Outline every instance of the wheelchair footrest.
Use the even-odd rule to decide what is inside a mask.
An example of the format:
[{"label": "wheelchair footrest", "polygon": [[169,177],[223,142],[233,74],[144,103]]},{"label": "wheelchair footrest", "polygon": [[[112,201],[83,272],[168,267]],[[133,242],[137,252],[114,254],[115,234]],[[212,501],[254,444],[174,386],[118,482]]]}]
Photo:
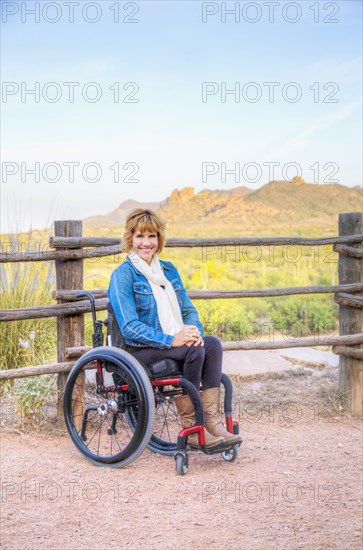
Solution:
[{"label": "wheelchair footrest", "polygon": [[197,451],[201,451],[205,454],[209,455],[218,454],[223,452],[232,450],[233,447],[238,447],[242,444],[237,444],[233,445],[229,444],[225,443],[221,443],[220,445],[214,447],[196,446],[191,446],[187,445],[187,449],[192,452]]},{"label": "wheelchair footrest", "polygon": [[207,448],[205,447],[202,449],[204,453],[210,455],[232,450],[235,447],[239,447],[241,443],[233,445],[225,443],[222,443],[222,444],[216,447],[211,448]]}]

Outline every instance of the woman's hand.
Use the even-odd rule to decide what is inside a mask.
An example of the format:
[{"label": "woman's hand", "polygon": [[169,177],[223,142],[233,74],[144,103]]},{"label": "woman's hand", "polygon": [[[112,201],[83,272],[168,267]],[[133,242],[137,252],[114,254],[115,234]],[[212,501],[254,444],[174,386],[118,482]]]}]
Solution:
[{"label": "woman's hand", "polygon": [[203,346],[204,342],[197,327],[193,325],[184,325],[183,329],[179,333],[175,334],[172,344],[172,347],[179,347],[185,345],[189,346],[193,345],[196,346],[200,345]]},{"label": "woman's hand", "polygon": [[[204,341],[202,336],[199,336],[198,340],[195,343],[194,341],[194,345],[195,347],[199,345],[202,347],[204,346]],[[191,343],[189,344],[185,344],[189,346],[193,344]]]},{"label": "woman's hand", "polygon": [[[185,343],[188,347],[192,345],[197,346],[199,345],[204,346],[204,341],[200,333],[198,328],[194,325],[184,325],[184,327],[186,331],[187,336],[191,335],[190,336],[190,339]],[[197,338],[196,340],[194,339]]]}]

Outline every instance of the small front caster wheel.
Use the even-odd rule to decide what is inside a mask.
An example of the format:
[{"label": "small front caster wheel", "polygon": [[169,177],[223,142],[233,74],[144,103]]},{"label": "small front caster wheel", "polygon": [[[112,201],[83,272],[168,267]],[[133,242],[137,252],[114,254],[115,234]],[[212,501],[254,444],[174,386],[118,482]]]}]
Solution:
[{"label": "small front caster wheel", "polygon": [[175,456],[176,466],[176,470],[178,474],[183,475],[187,474],[189,468],[188,465],[188,460],[186,456],[182,454],[178,454]]},{"label": "small front caster wheel", "polygon": [[224,460],[228,462],[234,462],[238,457],[238,447],[236,444],[229,449],[221,453]]}]

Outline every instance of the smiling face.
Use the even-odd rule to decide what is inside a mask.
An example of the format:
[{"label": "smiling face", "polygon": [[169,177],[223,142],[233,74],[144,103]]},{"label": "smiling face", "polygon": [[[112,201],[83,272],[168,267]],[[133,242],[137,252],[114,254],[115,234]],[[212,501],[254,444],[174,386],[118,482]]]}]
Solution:
[{"label": "smiling face", "polygon": [[152,259],[158,248],[158,234],[155,232],[151,232],[147,230],[141,231],[138,227],[133,233],[132,237],[132,241],[133,251],[137,253],[140,257],[150,265]]}]

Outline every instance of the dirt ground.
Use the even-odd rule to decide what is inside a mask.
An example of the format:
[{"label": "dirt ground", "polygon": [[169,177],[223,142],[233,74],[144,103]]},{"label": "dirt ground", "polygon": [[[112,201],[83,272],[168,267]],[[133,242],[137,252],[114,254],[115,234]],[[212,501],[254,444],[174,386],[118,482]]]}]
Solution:
[{"label": "dirt ground", "polygon": [[344,398],[337,393],[336,371],[308,372],[282,374],[277,377],[248,380],[235,379],[234,416],[239,420],[244,440],[236,463],[225,463],[219,455],[208,457],[199,452],[189,453],[189,473],[185,476],[176,475],[173,457],[156,455],[147,450],[132,464],[122,469],[98,468],[88,463],[76,449],[68,436],[49,422],[35,428],[30,425],[18,427],[2,422],[4,429],[1,446],[1,546],[2,550],[33,549],[59,550],[116,549],[222,548],[253,550],[331,550],[362,550],[362,436],[360,419],[344,413]]}]

